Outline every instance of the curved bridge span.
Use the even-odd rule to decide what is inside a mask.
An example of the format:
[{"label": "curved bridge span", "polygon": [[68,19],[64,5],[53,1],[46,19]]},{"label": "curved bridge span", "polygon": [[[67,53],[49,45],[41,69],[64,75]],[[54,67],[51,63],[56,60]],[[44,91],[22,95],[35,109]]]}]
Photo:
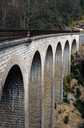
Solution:
[{"label": "curved bridge span", "polygon": [[79,50],[79,33],[71,33],[67,34],[55,34],[43,36],[33,37],[31,39],[25,38],[16,40],[8,41],[1,43],[0,44],[0,127],[3,128],[54,128],[54,115],[53,113],[55,104],[58,103],[62,102],[63,98],[63,77],[69,73],[70,71],[71,54],[74,53]]}]

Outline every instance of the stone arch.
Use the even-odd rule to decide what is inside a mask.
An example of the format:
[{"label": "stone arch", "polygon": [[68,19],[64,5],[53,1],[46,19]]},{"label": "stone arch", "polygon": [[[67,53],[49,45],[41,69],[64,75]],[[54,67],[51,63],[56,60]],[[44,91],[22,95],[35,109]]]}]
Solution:
[{"label": "stone arch", "polygon": [[55,93],[55,103],[58,102],[62,101],[61,100],[61,96],[62,82],[62,47],[60,42],[59,42],[56,49],[55,58],[55,91],[54,89]]},{"label": "stone arch", "polygon": [[69,41],[67,40],[64,47],[63,56],[63,66],[64,76],[65,76],[69,73],[70,67],[70,62],[69,51],[70,53]]},{"label": "stone arch", "polygon": [[75,38],[72,43],[71,50],[71,54],[72,54],[76,53],[77,49],[77,45],[76,40]]},{"label": "stone arch", "polygon": [[41,59],[40,55],[38,51],[37,50],[33,58],[31,68],[30,74],[29,89],[29,127],[32,128],[41,128],[41,122],[42,108],[42,94],[41,90],[42,92],[41,85]]},{"label": "stone arch", "polygon": [[53,53],[51,45],[49,45],[47,49],[45,60],[44,69],[44,128],[51,128],[52,126],[51,127],[52,123],[52,86],[53,82],[52,84],[53,78]]},{"label": "stone arch", "polygon": [[19,66],[18,65],[14,65],[10,70],[8,74],[4,85],[2,91],[2,93],[0,101],[0,126],[5,128],[9,127],[7,128],[24,128],[25,126],[25,117],[24,112],[25,114],[24,109],[24,86],[22,73]]}]

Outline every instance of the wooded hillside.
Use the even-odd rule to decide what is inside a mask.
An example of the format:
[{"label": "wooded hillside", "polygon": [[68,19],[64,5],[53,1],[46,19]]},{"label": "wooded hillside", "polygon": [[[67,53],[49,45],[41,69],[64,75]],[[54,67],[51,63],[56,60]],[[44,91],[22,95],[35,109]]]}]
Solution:
[{"label": "wooded hillside", "polygon": [[84,13],[84,0],[2,0],[2,1],[0,0],[0,28],[2,28],[9,29],[7,28],[16,29],[24,29],[41,30],[57,30],[61,29],[62,30],[72,22],[75,20],[81,19],[80,18]]}]

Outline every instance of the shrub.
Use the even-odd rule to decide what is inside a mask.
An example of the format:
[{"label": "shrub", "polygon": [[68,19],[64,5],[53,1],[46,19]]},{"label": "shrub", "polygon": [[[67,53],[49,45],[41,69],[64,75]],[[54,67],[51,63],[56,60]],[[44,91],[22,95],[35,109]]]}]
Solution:
[{"label": "shrub", "polygon": [[81,95],[81,92],[79,88],[76,88],[76,93],[75,97],[78,99]]},{"label": "shrub", "polygon": [[69,120],[69,116],[68,115],[64,117],[64,123],[67,124],[68,124]]},{"label": "shrub", "polygon": [[81,117],[84,118],[84,101],[82,101],[78,99],[78,101],[77,99],[75,105],[78,110],[81,114]]},{"label": "shrub", "polygon": [[63,86],[64,84],[64,96],[63,100],[64,102],[68,102],[67,97],[67,96],[70,91],[70,87],[71,75],[68,75],[64,77]]},{"label": "shrub", "polygon": [[68,75],[64,77],[64,90],[66,93],[70,91],[70,87],[71,75]]}]

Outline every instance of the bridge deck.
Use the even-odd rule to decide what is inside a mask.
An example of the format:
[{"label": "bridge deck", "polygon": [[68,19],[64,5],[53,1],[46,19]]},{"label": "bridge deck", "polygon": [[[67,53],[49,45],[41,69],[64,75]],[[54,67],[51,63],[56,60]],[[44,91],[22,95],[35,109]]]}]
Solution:
[{"label": "bridge deck", "polygon": [[[0,50],[2,50],[15,46],[23,44],[29,44],[33,41],[42,39],[47,38],[56,37],[60,37],[68,35],[70,36],[71,34],[71,36],[75,34],[75,35],[79,35],[79,31],[66,31],[68,32],[65,31],[59,32],[53,31],[49,31],[47,34],[47,31],[42,32],[40,33],[39,31],[35,31],[35,34],[34,31],[30,33],[27,31],[20,31],[20,34],[19,31],[15,31],[11,32],[12,31],[6,32],[2,31],[1,33],[0,31]],[[9,36],[10,34],[10,38]]]},{"label": "bridge deck", "polygon": [[77,33],[80,31],[71,30],[73,31],[58,31],[54,30],[50,31],[52,30],[48,31],[44,31],[36,30],[31,31],[25,30],[0,30],[0,41],[9,40],[21,38],[26,37],[32,37],[40,35],[40,36],[45,35],[59,34],[62,34],[65,33],[63,34],[70,33],[68,34],[73,33]]}]

